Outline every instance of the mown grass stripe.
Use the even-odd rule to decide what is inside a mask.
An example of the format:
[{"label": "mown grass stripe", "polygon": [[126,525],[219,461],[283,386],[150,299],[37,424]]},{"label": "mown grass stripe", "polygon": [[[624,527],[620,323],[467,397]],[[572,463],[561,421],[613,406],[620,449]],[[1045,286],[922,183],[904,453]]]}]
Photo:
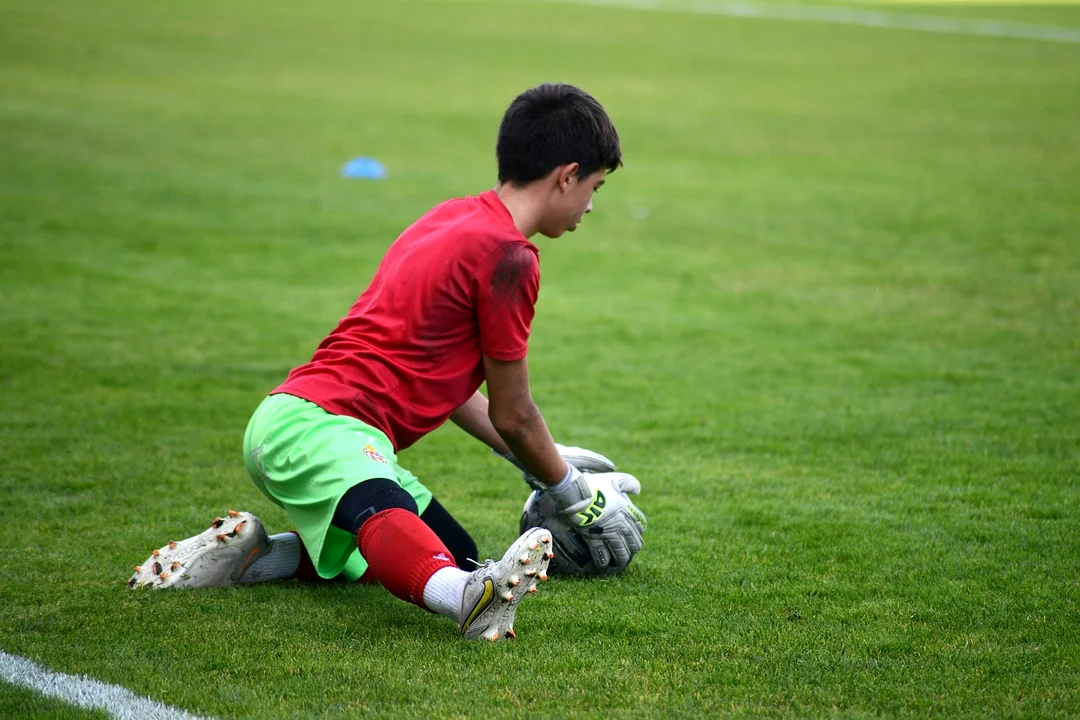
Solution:
[{"label": "mown grass stripe", "polygon": [[1033,24],[983,19],[968,19],[934,15],[899,13],[876,10],[844,7],[749,2],[738,0],[545,0],[553,2],[659,11],[663,11],[801,22],[817,22],[877,28],[909,30],[935,33],[1030,40],[1074,44],[1080,44],[1080,29],[1051,25]]}]

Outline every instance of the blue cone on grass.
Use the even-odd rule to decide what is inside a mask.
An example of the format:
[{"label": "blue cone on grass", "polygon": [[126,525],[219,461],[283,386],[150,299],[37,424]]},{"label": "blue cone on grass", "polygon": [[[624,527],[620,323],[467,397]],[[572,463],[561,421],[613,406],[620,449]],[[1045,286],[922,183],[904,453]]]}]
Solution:
[{"label": "blue cone on grass", "polygon": [[386,177],[386,171],[382,164],[373,158],[365,157],[358,157],[350,160],[342,167],[342,175],[347,178],[352,178],[378,180]]}]

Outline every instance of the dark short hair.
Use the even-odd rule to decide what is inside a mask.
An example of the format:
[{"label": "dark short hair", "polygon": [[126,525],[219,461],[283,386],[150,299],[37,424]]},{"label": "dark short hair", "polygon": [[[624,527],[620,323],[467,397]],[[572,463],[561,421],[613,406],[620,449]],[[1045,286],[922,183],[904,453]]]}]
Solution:
[{"label": "dark short hair", "polygon": [[601,104],[585,91],[569,84],[543,84],[521,93],[509,106],[500,125],[496,150],[499,181],[522,185],[546,176],[557,167],[575,162],[580,166],[578,176],[583,177],[602,169],[611,172],[622,164],[620,143],[617,131]]}]

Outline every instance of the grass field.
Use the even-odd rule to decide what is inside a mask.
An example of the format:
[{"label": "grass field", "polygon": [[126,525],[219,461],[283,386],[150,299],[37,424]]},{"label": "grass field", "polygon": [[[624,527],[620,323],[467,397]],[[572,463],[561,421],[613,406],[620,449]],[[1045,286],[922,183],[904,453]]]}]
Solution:
[{"label": "grass field", "polygon": [[[222,717],[1077,717],[1080,698],[1080,45],[537,3],[445,2],[145,3],[1,0],[0,64],[0,649],[64,673],[87,675],[191,712]],[[309,355],[369,280],[388,242],[433,203],[494,185],[493,137],[504,106],[520,90],[547,79],[579,83],[607,105],[623,137],[626,166],[611,177],[579,232],[542,245],[543,284],[530,355],[535,395],[558,440],[599,450],[642,479],[647,545],[626,574],[610,581],[553,581],[520,609],[516,643],[465,644],[447,621],[406,606],[377,587],[286,583],[198,592],[134,593],[124,585],[132,566],[165,538],[189,536],[230,506],[257,512],[275,532],[287,521],[248,481],[239,452],[244,425],[263,395]],[[526,489],[510,470],[457,430],[444,427],[401,457],[475,535],[482,553],[496,555],[514,536]],[[1080,6],[919,6],[916,11],[1080,26]],[[101,717],[0,682],[0,714],[9,717]],[[378,156],[390,177],[377,183],[341,179],[338,168],[355,155]]]}]

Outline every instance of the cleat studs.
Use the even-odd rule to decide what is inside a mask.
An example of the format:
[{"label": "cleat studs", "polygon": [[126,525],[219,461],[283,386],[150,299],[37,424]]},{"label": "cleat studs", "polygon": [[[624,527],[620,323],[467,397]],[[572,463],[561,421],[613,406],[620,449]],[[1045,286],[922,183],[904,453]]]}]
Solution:
[{"label": "cleat studs", "polygon": [[497,630],[496,630],[493,635],[490,639],[493,643],[499,639],[499,634]]},{"label": "cleat studs", "polygon": [[550,536],[545,536],[540,539],[540,541],[544,544],[550,544],[551,540]]},{"label": "cleat studs", "polygon": [[161,573],[159,576],[160,580],[164,581],[169,577],[169,573]]},{"label": "cleat studs", "polygon": [[158,549],[154,549],[151,556],[156,557],[160,556],[160,550]]},{"label": "cleat studs", "polygon": [[536,594],[537,590],[537,588],[535,584],[528,588],[527,592],[530,594]]},{"label": "cleat studs", "polygon": [[547,581],[550,577],[545,573],[539,575],[539,580],[542,582]]},{"label": "cleat studs", "polygon": [[220,517],[216,517],[212,523],[210,527],[216,528],[220,528],[224,522],[224,519]]},{"label": "cleat studs", "polygon": [[159,575],[163,572],[162,564],[156,561],[153,565],[154,574]]},{"label": "cleat studs", "polygon": [[233,531],[233,535],[240,533],[241,529],[246,523],[246,521],[241,521],[241,522],[237,524]]},{"label": "cleat studs", "polygon": [[513,600],[513,595],[511,591],[507,591],[507,592],[502,595],[504,596],[502,596],[505,601],[509,602]]},{"label": "cleat studs", "polygon": [[133,577],[129,579],[128,584],[129,587],[134,587],[136,582],[136,577],[133,576]]},{"label": "cleat studs", "polygon": [[516,639],[516,634],[513,629],[512,627],[507,629],[507,637],[512,639]]},{"label": "cleat studs", "polygon": [[549,559],[549,560],[554,558],[554,553],[549,551],[549,552],[546,553],[546,558]]},{"label": "cleat studs", "polygon": [[520,578],[516,575],[512,575],[508,580],[508,585],[511,587],[517,587],[520,583]]},{"label": "cleat studs", "polygon": [[[173,571],[177,570],[181,565],[178,561],[175,561],[171,563],[170,569]],[[541,579],[546,579],[546,577],[542,577]]]},{"label": "cleat studs", "polygon": [[176,541],[170,540],[168,543],[168,547],[171,549],[175,549],[177,545]]},{"label": "cleat studs", "polygon": [[227,535],[225,534],[218,534],[216,537],[217,540],[221,542],[225,542]]},{"label": "cleat studs", "polygon": [[529,545],[529,549],[533,551],[537,550],[539,547],[539,543],[535,542]]},{"label": "cleat studs", "polygon": [[533,577],[537,575],[537,571],[535,568],[531,568],[524,573],[528,577]]},{"label": "cleat studs", "polygon": [[235,518],[239,516],[241,514],[237,511],[229,509],[228,514],[229,516]]},{"label": "cleat studs", "polygon": [[143,569],[142,566],[138,565],[137,564],[134,568],[135,572],[137,573],[141,573]]},{"label": "cleat studs", "polygon": [[528,554],[524,554],[519,558],[519,562],[523,565],[528,565],[531,563],[531,559]]}]

